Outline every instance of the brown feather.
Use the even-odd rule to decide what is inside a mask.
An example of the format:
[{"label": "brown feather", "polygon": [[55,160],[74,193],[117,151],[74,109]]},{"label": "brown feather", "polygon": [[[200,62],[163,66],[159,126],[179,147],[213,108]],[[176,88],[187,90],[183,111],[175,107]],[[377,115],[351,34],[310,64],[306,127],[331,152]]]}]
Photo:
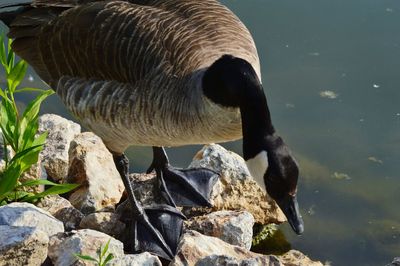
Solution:
[{"label": "brown feather", "polygon": [[[238,109],[224,110],[211,105],[203,99],[199,78],[207,67],[224,54],[230,54],[244,59],[251,63],[259,76],[259,63],[256,49],[251,35],[237,17],[224,6],[213,0],[184,0],[110,1],[90,1],[86,4],[81,1],[52,1],[36,0],[34,6],[38,7],[17,16],[10,32],[15,37],[14,50],[31,64],[43,79],[56,89],[68,107],[90,128],[108,143],[120,138],[119,133],[110,129],[110,125],[118,125],[117,129],[122,130],[129,138],[122,141],[126,144],[157,145],[180,145],[192,143],[220,142],[240,138],[241,134],[241,124]],[[124,102],[119,96],[102,93],[105,87],[110,94],[114,90],[135,100]],[[98,95],[104,96],[97,101],[95,109],[89,96],[86,102],[81,99],[82,95]],[[129,126],[123,120],[129,117],[117,114],[122,110],[118,106],[125,106],[130,112]],[[74,6],[70,8],[63,8],[68,5]]]}]

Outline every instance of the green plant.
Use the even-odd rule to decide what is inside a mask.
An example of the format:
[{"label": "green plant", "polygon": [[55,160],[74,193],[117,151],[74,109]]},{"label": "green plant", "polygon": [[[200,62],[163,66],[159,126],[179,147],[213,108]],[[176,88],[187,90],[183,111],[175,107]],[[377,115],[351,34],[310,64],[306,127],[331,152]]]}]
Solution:
[{"label": "green plant", "polygon": [[[25,75],[28,66],[26,62],[22,60],[17,61],[14,53],[11,49],[11,39],[6,46],[4,37],[0,36],[0,62],[4,69],[6,80],[6,88],[0,88],[0,95],[1,99],[0,108],[0,126],[3,143],[5,167],[0,174],[0,206],[13,201],[17,201],[34,202],[43,197],[52,194],[62,194],[74,189],[79,185],[73,184],[58,184],[45,180],[33,180],[24,182],[20,182],[19,177],[33,165],[37,163],[39,154],[45,143],[48,132],[38,135],[38,121],[40,106],[43,100],[54,92],[50,90],[44,90],[33,88],[18,88]],[[38,96],[32,101],[27,106],[21,115],[17,107],[14,95],[17,93],[30,91],[39,92]],[[51,187],[41,193],[27,192],[27,188],[39,185],[46,185]],[[9,156],[7,150],[9,146],[12,150],[15,156]]]},{"label": "green plant", "polygon": [[252,241],[252,246],[256,246],[257,245],[261,242],[269,238],[272,238],[275,233],[278,229],[277,225],[272,223],[270,224],[259,226],[261,227],[256,229],[258,229],[256,234],[254,234]]},{"label": "green plant", "polygon": [[79,259],[89,261],[96,263],[96,265],[101,266],[105,266],[108,262],[114,258],[114,256],[112,253],[108,253],[107,257],[106,255],[108,251],[109,245],[109,244],[111,240],[110,238],[106,244],[105,245],[103,249],[102,246],[99,247],[96,252],[98,256],[98,259],[96,259],[88,255],[77,254],[73,254]]}]

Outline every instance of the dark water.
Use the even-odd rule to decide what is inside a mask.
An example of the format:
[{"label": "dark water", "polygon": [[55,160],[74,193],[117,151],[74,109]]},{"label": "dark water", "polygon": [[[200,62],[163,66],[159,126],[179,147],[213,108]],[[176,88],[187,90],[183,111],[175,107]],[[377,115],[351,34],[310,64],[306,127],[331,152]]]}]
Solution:
[{"label": "dark water", "polygon": [[[329,261],[334,265],[384,265],[400,254],[400,24],[400,0],[282,0],[278,1],[264,0],[230,1],[224,0],[226,4],[242,19],[254,35],[261,60],[263,80],[275,126],[295,152],[300,163],[302,171],[299,190],[299,199],[305,221],[306,230],[303,236],[296,237],[286,225],[281,227],[293,248],[299,249],[314,259]],[[151,160],[150,149],[134,148],[129,151],[134,170],[144,170]],[[169,150],[170,159],[177,165],[185,166],[199,147],[183,147]],[[55,96],[44,105],[43,112],[66,114]],[[224,145],[241,153],[240,141]],[[26,102],[29,97],[22,97],[21,101]]]}]

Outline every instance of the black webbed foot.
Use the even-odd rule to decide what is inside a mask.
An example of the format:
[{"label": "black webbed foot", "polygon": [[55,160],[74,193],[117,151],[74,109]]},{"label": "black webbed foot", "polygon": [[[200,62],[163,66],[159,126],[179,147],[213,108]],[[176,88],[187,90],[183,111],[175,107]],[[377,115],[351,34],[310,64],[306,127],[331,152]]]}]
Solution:
[{"label": "black webbed foot", "polygon": [[[180,237],[182,233],[183,226],[183,222],[186,218],[182,213],[175,208],[168,205],[153,205],[155,206],[146,207],[145,212],[147,216],[149,221],[157,230],[162,235],[165,242],[171,250],[174,255],[176,252]],[[154,245],[152,240],[152,236],[147,233],[149,232],[145,230],[141,230],[142,224],[138,223],[138,232],[137,236],[140,249],[159,254],[163,252],[158,245]]]},{"label": "black webbed foot", "polygon": [[153,161],[147,172],[148,173],[155,169],[158,178],[161,192],[163,196],[169,204],[176,206],[212,206],[209,200],[211,195],[212,189],[219,177],[218,173],[206,168],[178,169],[169,165],[168,159],[164,149],[161,147],[153,147],[153,155],[154,153]]},{"label": "black webbed foot", "polygon": [[134,195],[131,185],[128,178],[128,160],[125,155],[114,155],[114,161],[124,183],[128,196],[129,202],[131,206],[134,218],[131,233],[132,233],[133,251],[148,251],[168,260],[172,260],[176,252],[176,250],[182,230],[183,221],[185,218],[179,211],[172,207],[167,205],[156,205],[144,208],[140,206]]}]

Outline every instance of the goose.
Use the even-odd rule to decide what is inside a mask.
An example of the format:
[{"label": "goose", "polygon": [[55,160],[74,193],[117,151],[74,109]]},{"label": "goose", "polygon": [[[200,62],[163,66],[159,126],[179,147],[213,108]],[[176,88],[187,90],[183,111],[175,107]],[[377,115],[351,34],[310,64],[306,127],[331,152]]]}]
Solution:
[{"label": "goose", "polygon": [[[183,215],[176,209],[176,205],[209,206],[211,188],[218,178],[216,173],[208,169],[179,169],[170,165],[164,147],[225,142],[243,138],[243,156],[252,175],[259,180],[264,180],[262,185],[283,211],[294,232],[301,234],[304,228],[297,201],[298,165],[290,150],[274,128],[261,81],[260,64],[254,40],[246,27],[229,9],[216,0],[26,0],[16,4],[9,0],[0,5],[0,18],[9,28],[8,36],[13,39],[12,49],[32,66],[41,79],[52,87],[70,111],[86,127],[99,135],[114,157],[114,161],[124,183],[136,222],[133,232],[134,249],[152,252],[166,259],[172,259],[176,251],[177,242],[181,233]],[[155,170],[161,193],[166,203],[144,208],[138,202],[133,193],[128,177],[128,160],[123,151],[131,145],[153,146],[153,160],[148,172]]]}]

